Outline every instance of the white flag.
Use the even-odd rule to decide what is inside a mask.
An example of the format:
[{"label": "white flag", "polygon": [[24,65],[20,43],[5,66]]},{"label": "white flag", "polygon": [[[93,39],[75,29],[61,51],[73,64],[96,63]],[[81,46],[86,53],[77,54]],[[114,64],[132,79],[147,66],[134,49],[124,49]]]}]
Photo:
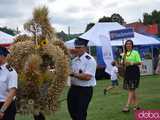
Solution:
[{"label": "white flag", "polygon": [[113,55],[111,43],[109,39],[107,39],[107,37],[103,35],[100,35],[99,38],[102,44],[102,52],[104,61],[106,65],[106,67],[105,72],[106,72],[110,74],[112,67],[111,63],[113,60]]}]

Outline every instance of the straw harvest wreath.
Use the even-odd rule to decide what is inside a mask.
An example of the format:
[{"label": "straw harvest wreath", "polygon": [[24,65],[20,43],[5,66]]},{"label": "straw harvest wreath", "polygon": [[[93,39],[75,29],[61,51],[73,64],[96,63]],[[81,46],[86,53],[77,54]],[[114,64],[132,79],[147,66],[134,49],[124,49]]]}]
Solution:
[{"label": "straw harvest wreath", "polygon": [[19,77],[19,87],[17,97],[18,102],[17,103],[19,113],[32,113],[36,111],[53,112],[57,110],[59,96],[60,96],[66,83],[68,75],[68,68],[69,64],[68,53],[67,49],[64,45],[63,42],[57,39],[53,29],[50,24],[48,17],[48,11],[47,7],[39,7],[34,10],[33,15],[33,19],[29,20],[28,22],[24,24],[24,29],[33,34],[31,36],[25,35],[21,35],[16,38],[14,45],[10,48],[11,53],[8,59],[10,65],[14,67],[18,73]]}]

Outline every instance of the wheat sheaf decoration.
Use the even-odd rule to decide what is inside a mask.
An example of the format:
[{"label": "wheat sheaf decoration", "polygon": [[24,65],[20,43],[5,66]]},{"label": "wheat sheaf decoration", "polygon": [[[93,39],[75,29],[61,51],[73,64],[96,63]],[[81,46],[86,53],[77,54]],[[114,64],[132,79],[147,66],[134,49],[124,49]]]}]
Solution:
[{"label": "wheat sheaf decoration", "polygon": [[43,111],[46,113],[53,113],[57,110],[58,106],[58,101],[61,94],[66,84],[66,81],[68,77],[69,71],[69,62],[68,51],[63,42],[58,39],[55,34],[53,28],[52,28],[48,18],[48,10],[46,6],[40,7],[35,9],[33,13],[33,19],[29,20],[28,22],[24,24],[24,29],[33,34],[29,37],[27,36],[19,37],[11,48],[10,50],[11,52],[8,58],[9,64],[15,68],[18,73],[19,77],[19,87],[17,97],[17,101],[18,112],[27,114],[29,113],[33,113],[38,110],[39,111]]}]

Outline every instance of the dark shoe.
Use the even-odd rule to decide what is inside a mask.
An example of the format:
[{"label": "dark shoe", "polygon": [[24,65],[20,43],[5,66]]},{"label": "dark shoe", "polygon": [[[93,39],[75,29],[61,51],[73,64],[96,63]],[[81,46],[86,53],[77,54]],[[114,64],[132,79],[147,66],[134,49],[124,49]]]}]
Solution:
[{"label": "dark shoe", "polygon": [[39,112],[39,114],[38,115],[34,115],[34,120],[45,120],[45,117],[43,113]]},{"label": "dark shoe", "polygon": [[123,110],[121,111],[126,113],[130,111],[128,106],[126,106],[122,109]]},{"label": "dark shoe", "polygon": [[104,95],[106,95],[107,91],[108,90],[104,89]]},{"label": "dark shoe", "polygon": [[139,110],[140,110],[140,107],[138,106],[134,106],[133,109],[134,111]]}]

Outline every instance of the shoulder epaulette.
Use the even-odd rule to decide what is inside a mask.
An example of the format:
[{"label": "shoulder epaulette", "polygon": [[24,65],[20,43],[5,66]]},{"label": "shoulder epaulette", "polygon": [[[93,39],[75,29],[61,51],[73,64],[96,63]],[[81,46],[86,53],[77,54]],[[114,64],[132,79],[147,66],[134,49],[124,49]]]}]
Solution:
[{"label": "shoulder epaulette", "polygon": [[85,56],[88,60],[91,59],[91,57],[87,55]]},{"label": "shoulder epaulette", "polygon": [[9,72],[13,71],[13,69],[10,65],[6,65],[6,69],[7,68]]}]

